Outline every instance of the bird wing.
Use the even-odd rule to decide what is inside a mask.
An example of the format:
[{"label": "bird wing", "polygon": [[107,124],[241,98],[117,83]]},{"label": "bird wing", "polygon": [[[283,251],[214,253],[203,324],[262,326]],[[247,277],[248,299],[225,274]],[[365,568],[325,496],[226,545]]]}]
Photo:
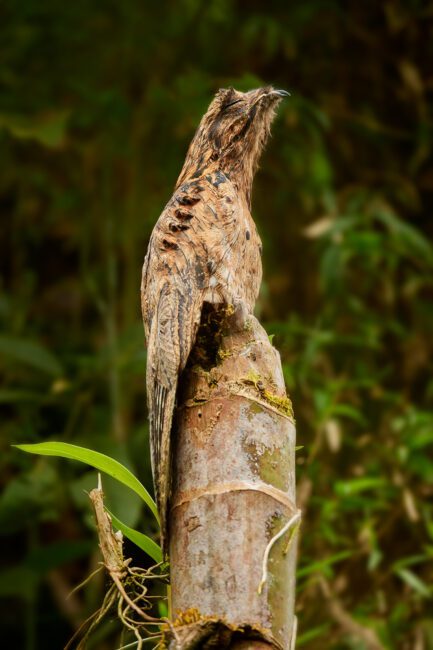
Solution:
[{"label": "bird wing", "polygon": [[203,219],[205,200],[201,200],[199,193],[190,188],[176,193],[160,217],[152,234],[143,268],[142,291],[142,308],[148,348],[146,381],[150,422],[150,439],[152,468],[157,504],[161,520],[161,538],[163,546],[166,542],[167,508],[170,490],[171,468],[171,429],[179,374],[185,366],[195,339],[200,320],[205,285],[208,273],[206,263],[207,253],[204,238]]}]

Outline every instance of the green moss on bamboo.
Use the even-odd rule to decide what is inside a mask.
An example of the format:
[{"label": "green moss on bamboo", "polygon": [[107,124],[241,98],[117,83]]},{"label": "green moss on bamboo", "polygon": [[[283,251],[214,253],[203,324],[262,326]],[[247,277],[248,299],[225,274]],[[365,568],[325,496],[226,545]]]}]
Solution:
[{"label": "green moss on bamboo", "polygon": [[[243,440],[242,447],[247,456],[252,473],[266,483],[275,487],[283,491],[287,491],[289,487],[288,479],[291,470],[290,451],[289,442],[275,449],[269,448],[264,448],[262,445],[258,446],[254,440]],[[254,405],[259,407],[260,411],[260,405]]]},{"label": "green moss on bamboo", "polygon": [[294,420],[294,415],[292,403],[288,396],[279,396],[270,392],[265,389],[264,394],[265,400],[272,405],[278,410],[283,413],[288,417]]},{"label": "green moss on bamboo", "polygon": [[259,374],[255,373],[254,371],[250,371],[247,376],[240,378],[242,382],[249,385],[253,385],[263,399],[279,411],[294,421],[294,415],[292,403],[289,397],[285,395],[283,396],[278,395],[266,389],[264,383]]},{"label": "green moss on bamboo", "polygon": [[220,363],[225,359],[232,356],[233,353],[231,351],[227,350],[224,349],[220,347],[218,350],[217,354],[217,358]]}]

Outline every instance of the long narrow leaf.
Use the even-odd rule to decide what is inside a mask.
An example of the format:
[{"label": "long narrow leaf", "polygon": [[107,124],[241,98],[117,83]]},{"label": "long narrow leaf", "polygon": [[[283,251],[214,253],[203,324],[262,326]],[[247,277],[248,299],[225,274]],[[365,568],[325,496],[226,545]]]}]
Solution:
[{"label": "long narrow leaf", "polygon": [[404,568],[400,568],[395,573],[408,585],[416,592],[420,595],[425,598],[431,598],[432,594],[431,590],[427,584],[418,577],[415,573],[408,569]]},{"label": "long narrow leaf", "polygon": [[14,445],[19,449],[29,453],[50,456],[57,456],[79,461],[87,464],[111,476],[137,493],[150,509],[159,523],[159,518],[156,505],[146,489],[138,479],[123,465],[114,459],[104,454],[85,448],[67,443],[59,442],[46,442],[42,443]]},{"label": "long narrow leaf", "polygon": [[6,357],[26,364],[51,375],[57,376],[62,373],[62,368],[59,362],[56,358],[50,351],[34,341],[12,337],[0,336],[0,352]]},{"label": "long narrow leaf", "polygon": [[115,527],[121,531],[126,537],[140,548],[156,562],[159,563],[163,560],[162,552],[160,546],[157,544],[150,538],[144,534],[128,526],[122,522],[106,508],[107,511],[110,516]]},{"label": "long narrow leaf", "polygon": [[353,554],[352,551],[343,551],[330,557],[325,558],[316,562],[311,563],[297,570],[297,577],[299,578],[311,575],[313,573],[322,571],[327,568],[338,562],[343,560],[349,557]]},{"label": "long narrow leaf", "polygon": [[321,636],[327,632],[330,626],[329,622],[324,624],[316,627],[310,630],[299,636],[296,640],[296,647],[299,647],[303,645],[316,638]]}]

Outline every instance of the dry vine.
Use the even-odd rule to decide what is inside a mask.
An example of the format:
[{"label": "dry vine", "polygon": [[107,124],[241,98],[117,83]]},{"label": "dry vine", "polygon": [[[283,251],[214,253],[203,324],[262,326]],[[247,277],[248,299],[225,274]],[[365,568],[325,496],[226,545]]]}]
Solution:
[{"label": "dry vine", "polygon": [[163,572],[161,563],[146,569],[130,565],[132,560],[123,558],[123,537],[121,532],[114,533],[112,526],[111,518],[104,506],[101,479],[99,475],[98,487],[92,490],[89,495],[94,508],[97,529],[103,560],[99,569],[88,577],[77,589],[81,588],[85,584],[104,566],[113,582],[106,593],[102,606],[83,623],[68,643],[64,650],[71,650],[76,639],[83,635],[77,645],[77,650],[84,650],[86,642],[90,635],[110,611],[115,610],[125,629],[130,631],[136,636],[136,642],[125,647],[135,647],[141,650],[144,642],[148,640],[160,641],[161,637],[159,627],[164,623],[172,629],[172,625],[168,619],[151,616],[148,612],[152,607],[152,600],[162,597],[148,595],[148,582],[154,580],[168,581],[168,574]]}]

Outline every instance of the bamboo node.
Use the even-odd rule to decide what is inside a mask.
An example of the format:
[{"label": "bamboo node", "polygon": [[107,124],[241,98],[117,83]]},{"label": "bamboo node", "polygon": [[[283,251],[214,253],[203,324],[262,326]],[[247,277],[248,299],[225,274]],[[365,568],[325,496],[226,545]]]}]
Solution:
[{"label": "bamboo node", "polygon": [[274,499],[294,513],[298,512],[294,503],[285,492],[269,484],[262,482],[234,481],[235,482],[220,483],[183,491],[178,494],[176,500],[171,507],[172,510],[190,502],[204,497],[225,494],[232,492],[245,491],[251,491],[260,492]]}]

